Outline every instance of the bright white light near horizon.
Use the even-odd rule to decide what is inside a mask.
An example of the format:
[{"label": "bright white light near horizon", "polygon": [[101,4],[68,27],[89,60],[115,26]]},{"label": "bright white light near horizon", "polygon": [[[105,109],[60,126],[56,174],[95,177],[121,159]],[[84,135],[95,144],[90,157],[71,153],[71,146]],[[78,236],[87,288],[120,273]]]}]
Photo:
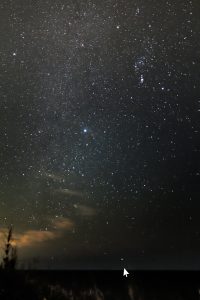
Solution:
[{"label": "bright white light near horizon", "polygon": [[89,132],[88,131],[87,128],[84,128],[83,131],[85,133]]}]

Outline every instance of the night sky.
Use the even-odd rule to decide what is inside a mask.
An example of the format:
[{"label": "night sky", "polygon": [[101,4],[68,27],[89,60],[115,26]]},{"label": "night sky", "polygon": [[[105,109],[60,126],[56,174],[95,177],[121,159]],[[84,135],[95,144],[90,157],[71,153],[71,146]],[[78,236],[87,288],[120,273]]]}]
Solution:
[{"label": "night sky", "polygon": [[0,233],[2,238],[7,227],[13,224],[15,242],[18,248],[19,264],[33,263],[33,267],[68,268],[193,268],[200,268],[200,135],[200,90],[199,86],[200,74],[200,13],[198,1],[121,0],[1,0],[0,5]]}]

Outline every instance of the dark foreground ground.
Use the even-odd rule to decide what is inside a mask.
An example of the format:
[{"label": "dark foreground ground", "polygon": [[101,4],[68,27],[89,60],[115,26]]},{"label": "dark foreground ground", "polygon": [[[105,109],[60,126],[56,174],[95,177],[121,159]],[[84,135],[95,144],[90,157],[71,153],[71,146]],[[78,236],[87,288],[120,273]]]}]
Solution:
[{"label": "dark foreground ground", "polygon": [[92,299],[100,300],[104,299],[115,300],[185,300],[200,300],[199,289],[200,291],[200,272],[176,271],[137,271],[133,272],[129,270],[130,274],[128,278],[122,277],[122,271],[20,271],[0,272],[0,300],[9,299],[50,300],[67,300]]}]

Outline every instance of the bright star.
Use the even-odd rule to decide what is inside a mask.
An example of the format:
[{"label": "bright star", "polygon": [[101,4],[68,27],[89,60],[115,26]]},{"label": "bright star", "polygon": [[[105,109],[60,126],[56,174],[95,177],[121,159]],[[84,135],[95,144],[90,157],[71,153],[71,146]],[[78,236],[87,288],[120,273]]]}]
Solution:
[{"label": "bright star", "polygon": [[144,82],[144,76],[142,74],[140,77],[140,83],[143,84]]}]

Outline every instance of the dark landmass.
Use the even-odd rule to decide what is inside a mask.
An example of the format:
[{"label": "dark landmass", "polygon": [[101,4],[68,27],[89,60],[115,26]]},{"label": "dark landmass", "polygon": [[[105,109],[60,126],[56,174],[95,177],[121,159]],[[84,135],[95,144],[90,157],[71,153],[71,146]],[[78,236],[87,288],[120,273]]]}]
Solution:
[{"label": "dark landmass", "polygon": [[14,299],[55,300],[66,300],[93,299],[100,300],[104,299],[115,300],[165,300],[195,300],[200,299],[199,291],[200,287],[200,272],[182,271],[130,271],[128,279],[122,276],[122,271],[23,271],[16,270],[12,271],[0,271],[0,299]]}]

